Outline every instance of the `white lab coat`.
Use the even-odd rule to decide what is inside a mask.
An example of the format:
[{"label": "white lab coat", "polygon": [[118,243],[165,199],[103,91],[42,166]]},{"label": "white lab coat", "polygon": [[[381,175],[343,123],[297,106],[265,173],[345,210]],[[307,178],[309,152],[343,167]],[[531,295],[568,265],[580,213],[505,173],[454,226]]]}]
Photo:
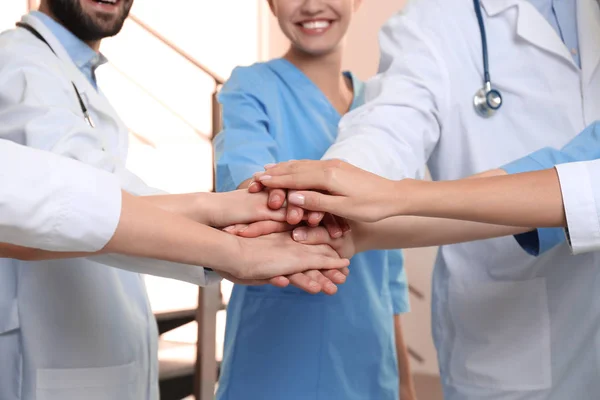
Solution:
[{"label": "white lab coat", "polygon": [[[386,24],[381,33],[381,74],[366,85],[367,104],[342,119],[338,139],[324,158],[341,158],[373,172],[395,179],[418,176],[425,162],[435,180],[455,179],[500,166],[545,146],[560,148],[585,127],[600,117],[600,10],[596,0],[577,0],[578,23],[582,70],[577,67],[565,45],[543,16],[527,0],[482,0],[488,43],[492,82],[503,93],[504,105],[490,120],[479,117],[473,109],[473,95],[482,85],[482,56],[479,30],[472,0],[415,0]],[[527,255],[512,237],[441,247],[433,276],[432,324],[446,400],[540,400],[597,399],[600,393],[600,271],[598,254],[571,256],[567,245],[562,245],[537,258]]]},{"label": "white lab coat", "polygon": [[[0,260],[0,400],[28,399],[45,400],[106,399],[133,400],[158,398],[157,331],[141,276],[125,269],[187,280],[199,284],[206,284],[203,268],[139,259],[129,262],[124,257],[104,256],[95,259],[123,269],[111,268],[88,259],[79,259],[36,262],[22,262],[14,260]],[[31,15],[22,19],[37,29],[57,53],[57,58],[45,44],[22,28],[0,34],[0,138],[76,159],[112,173],[118,178],[122,188],[137,195],[158,193],[124,168],[127,152],[128,131],[105,97],[95,90],[72,62],[65,50],[44,24]],[[76,84],[96,124],[96,129],[90,128],[85,122],[71,82]]]},{"label": "white lab coat", "polygon": [[94,252],[103,248],[113,236],[119,221],[121,210],[121,191],[118,179],[112,174],[73,160],[44,151],[33,149],[5,140],[0,139],[0,242],[53,251],[73,251]]},{"label": "white lab coat", "polygon": [[569,163],[555,166],[559,177],[568,229],[567,234],[568,242],[572,249],[573,254],[578,254],[600,250],[600,160]]}]

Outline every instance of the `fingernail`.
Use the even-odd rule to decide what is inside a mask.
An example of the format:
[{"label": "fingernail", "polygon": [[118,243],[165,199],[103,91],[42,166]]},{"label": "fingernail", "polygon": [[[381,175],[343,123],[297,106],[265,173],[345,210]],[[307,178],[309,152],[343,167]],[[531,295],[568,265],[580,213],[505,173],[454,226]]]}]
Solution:
[{"label": "fingernail", "polygon": [[236,226],[229,226],[225,228],[222,230],[228,233],[232,233],[234,231],[235,227]]},{"label": "fingernail", "polygon": [[277,165],[274,163],[270,163],[265,165],[264,166],[265,169],[269,169],[274,167]]},{"label": "fingernail", "polygon": [[321,288],[320,287],[319,284],[313,281],[311,281],[309,285],[310,288],[313,289],[317,290]]},{"label": "fingernail", "polygon": [[327,283],[326,285],[326,289],[327,289],[332,292],[337,291],[337,286],[335,284],[331,283]]},{"label": "fingernail", "polygon": [[257,180],[261,182],[267,180],[271,179],[272,177],[273,176],[265,175],[261,175],[263,176],[259,176],[258,175]]},{"label": "fingernail", "polygon": [[271,200],[271,203],[276,203],[280,201],[281,201],[281,197],[277,195],[274,195]]},{"label": "fingernail", "polygon": [[296,218],[300,215],[299,214],[297,210],[291,210],[289,213],[289,215],[290,217],[295,219]]},{"label": "fingernail", "polygon": [[335,230],[332,235],[334,239],[335,238],[340,238],[343,234],[344,233],[340,230]]},{"label": "fingernail", "polygon": [[240,233],[241,233],[248,229],[249,227],[249,225],[246,225],[244,226],[237,231]]},{"label": "fingernail", "polygon": [[298,228],[293,231],[293,239],[296,241],[305,241],[307,238],[307,233],[306,229]]},{"label": "fingernail", "polygon": [[258,171],[260,172],[255,172],[253,175],[253,177],[257,177],[265,174],[265,172],[263,171]]},{"label": "fingernail", "polygon": [[300,206],[304,205],[305,201],[305,196],[302,195],[297,193],[293,193],[288,196],[288,201],[292,204]]},{"label": "fingernail", "polygon": [[253,182],[249,185],[249,189],[253,188],[253,187],[258,185],[257,182]]}]

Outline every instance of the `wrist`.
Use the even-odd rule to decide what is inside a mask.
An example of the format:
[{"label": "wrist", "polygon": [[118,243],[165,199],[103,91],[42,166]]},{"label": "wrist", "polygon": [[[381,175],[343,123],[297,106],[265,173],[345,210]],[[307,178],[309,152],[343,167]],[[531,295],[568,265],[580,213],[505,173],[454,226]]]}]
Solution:
[{"label": "wrist", "polygon": [[201,193],[194,194],[194,220],[203,224],[213,227],[221,227],[220,222],[223,218],[223,207],[220,207],[223,194],[222,193],[206,192]]},{"label": "wrist", "polygon": [[394,189],[391,194],[394,196],[393,205],[393,210],[391,216],[417,216],[421,215],[422,210],[427,208],[432,199],[432,197],[427,194],[427,189],[431,186],[432,182],[407,178],[399,181],[394,181]]}]

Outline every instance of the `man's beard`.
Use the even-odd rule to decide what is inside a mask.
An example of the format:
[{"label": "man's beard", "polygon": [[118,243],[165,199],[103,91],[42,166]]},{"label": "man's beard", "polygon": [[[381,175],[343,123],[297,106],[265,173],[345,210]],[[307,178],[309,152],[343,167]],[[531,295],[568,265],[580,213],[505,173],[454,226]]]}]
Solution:
[{"label": "man's beard", "polygon": [[121,14],[110,20],[103,19],[101,14],[92,16],[86,13],[81,5],[80,0],[48,0],[47,3],[51,12],[60,23],[72,33],[80,39],[85,42],[97,41],[107,37],[114,36],[119,33],[128,15],[133,2],[128,0],[121,0],[124,5],[118,4],[121,9]]}]

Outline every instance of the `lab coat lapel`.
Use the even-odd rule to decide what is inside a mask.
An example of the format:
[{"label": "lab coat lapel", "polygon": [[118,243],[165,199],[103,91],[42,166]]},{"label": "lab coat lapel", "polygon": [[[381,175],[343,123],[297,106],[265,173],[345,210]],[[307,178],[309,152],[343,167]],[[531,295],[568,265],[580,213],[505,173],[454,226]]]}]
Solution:
[{"label": "lab coat lapel", "polygon": [[[491,17],[501,14],[510,9],[516,7],[518,15],[517,19],[516,34],[520,37],[533,45],[562,58],[575,67],[577,67],[572,58],[571,54],[561,39],[551,26],[532,4],[524,0],[481,0],[483,6],[488,16]],[[493,34],[488,33],[488,38]]]},{"label": "lab coat lapel", "polygon": [[99,93],[77,67],[72,60],[63,46],[47,27],[38,19],[32,15],[24,15],[22,21],[34,27],[48,42],[58,57],[63,63],[70,80],[75,83],[87,107],[97,114],[103,114],[115,121],[120,121],[118,115],[105,96]]},{"label": "lab coat lapel", "polygon": [[597,0],[577,0],[577,9],[578,33],[584,86],[587,86],[591,81],[598,68],[600,60],[600,7]]}]

